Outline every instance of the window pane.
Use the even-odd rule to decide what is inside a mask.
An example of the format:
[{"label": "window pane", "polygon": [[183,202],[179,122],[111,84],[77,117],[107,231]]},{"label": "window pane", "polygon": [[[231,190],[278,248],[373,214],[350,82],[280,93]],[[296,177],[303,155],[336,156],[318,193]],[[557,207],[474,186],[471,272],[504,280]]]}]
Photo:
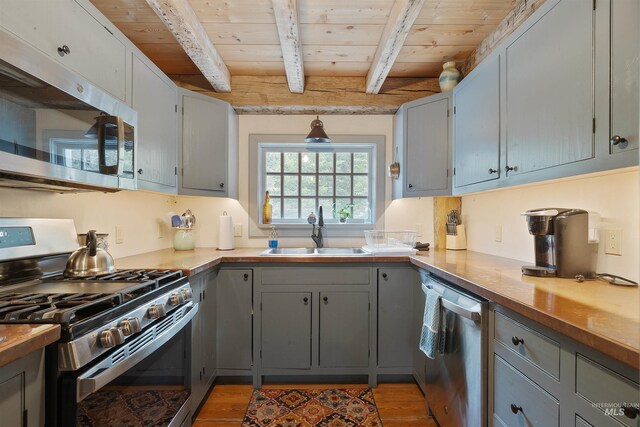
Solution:
[{"label": "window pane", "polygon": [[284,198],[284,218],[295,219],[299,219],[298,208],[298,198]]},{"label": "window pane", "polygon": [[271,197],[270,202],[272,205],[272,219],[277,219],[282,218],[281,203],[281,198],[277,197],[279,198],[272,198]]},{"label": "window pane", "polygon": [[348,174],[347,176],[336,176],[336,196],[351,196],[351,178]]},{"label": "window pane", "polygon": [[301,216],[304,220],[308,217],[311,212],[316,213],[316,200],[315,198],[311,198],[309,199],[301,199]]},{"label": "window pane", "polygon": [[[296,196],[299,194],[298,183],[298,175],[284,175],[284,196]],[[285,205],[285,212],[286,210],[286,203]]]},{"label": "window pane", "polygon": [[319,159],[318,171],[321,173],[333,173],[333,153],[318,153]]},{"label": "window pane", "polygon": [[351,173],[351,153],[336,153],[336,173]]},{"label": "window pane", "polygon": [[[93,171],[98,171],[99,167],[98,150],[86,149],[82,151],[84,170]],[[111,165],[115,165],[116,163],[117,154],[116,150],[107,150],[105,154],[105,158],[106,164]]]},{"label": "window pane", "polygon": [[319,199],[318,200],[318,206],[322,206],[323,208],[323,214],[325,218],[329,218],[332,216],[333,202],[333,198],[321,198]]},{"label": "window pane", "polygon": [[316,196],[316,175],[302,175],[301,178],[301,196]]},{"label": "window pane", "polygon": [[301,156],[302,160],[301,165],[301,171],[304,173],[315,173],[316,171],[316,157],[315,153],[302,153]]},{"label": "window pane", "polygon": [[354,199],[353,216],[354,219],[360,219],[369,220],[369,212],[370,212],[369,208],[368,199]]},{"label": "window pane", "polygon": [[357,175],[353,177],[353,196],[368,196],[368,176],[364,175]]},{"label": "window pane", "polygon": [[368,165],[369,159],[368,153],[354,153],[354,168],[353,173],[368,173],[369,169]]},{"label": "window pane", "polygon": [[340,211],[344,211],[348,214],[347,218],[351,217],[351,199],[349,198],[337,198],[336,200],[334,213],[334,217],[335,219],[339,219],[341,215]]},{"label": "window pane", "polygon": [[266,172],[274,172],[278,173],[281,172],[281,153],[277,152],[266,152]]},{"label": "window pane", "polygon": [[299,153],[295,152],[291,153],[284,153],[284,172],[290,172],[297,173],[299,170],[298,165],[299,157]]},{"label": "window pane", "polygon": [[322,176],[322,175],[318,177],[318,195],[323,196],[333,196],[333,176]]},{"label": "window pane", "polygon": [[266,190],[269,191],[270,196],[281,196],[281,175],[267,175],[266,180]]}]

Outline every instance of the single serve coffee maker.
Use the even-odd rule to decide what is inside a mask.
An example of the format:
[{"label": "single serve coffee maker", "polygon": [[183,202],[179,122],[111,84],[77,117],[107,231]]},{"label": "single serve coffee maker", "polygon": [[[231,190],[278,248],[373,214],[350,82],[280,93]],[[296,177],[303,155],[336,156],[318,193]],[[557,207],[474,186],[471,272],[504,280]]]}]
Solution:
[{"label": "single serve coffee maker", "polygon": [[597,214],[578,209],[547,208],[530,210],[521,214],[526,217],[529,233],[534,236],[535,266],[522,266],[522,274],[530,276],[572,278],[581,275],[587,278],[594,278],[596,273],[596,265],[598,244],[597,223],[599,219]]}]

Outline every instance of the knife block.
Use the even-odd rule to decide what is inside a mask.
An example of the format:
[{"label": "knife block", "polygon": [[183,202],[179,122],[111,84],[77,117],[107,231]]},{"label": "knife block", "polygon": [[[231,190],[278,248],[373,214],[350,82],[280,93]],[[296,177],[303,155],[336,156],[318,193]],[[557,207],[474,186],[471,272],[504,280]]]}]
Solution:
[{"label": "knife block", "polygon": [[467,250],[466,241],[466,233],[464,223],[456,226],[457,235],[452,235],[446,234],[446,250]]}]

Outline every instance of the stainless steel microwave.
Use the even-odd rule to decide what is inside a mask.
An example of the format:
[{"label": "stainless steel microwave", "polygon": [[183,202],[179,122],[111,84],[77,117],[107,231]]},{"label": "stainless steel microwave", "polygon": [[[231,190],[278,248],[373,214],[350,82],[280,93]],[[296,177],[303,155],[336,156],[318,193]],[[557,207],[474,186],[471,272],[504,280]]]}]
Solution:
[{"label": "stainless steel microwave", "polygon": [[120,189],[135,189],[135,145],[137,113],[126,104],[114,98],[78,75],[19,40],[0,30],[0,186],[22,188],[47,189],[57,191],[97,190],[104,191],[116,191]]}]

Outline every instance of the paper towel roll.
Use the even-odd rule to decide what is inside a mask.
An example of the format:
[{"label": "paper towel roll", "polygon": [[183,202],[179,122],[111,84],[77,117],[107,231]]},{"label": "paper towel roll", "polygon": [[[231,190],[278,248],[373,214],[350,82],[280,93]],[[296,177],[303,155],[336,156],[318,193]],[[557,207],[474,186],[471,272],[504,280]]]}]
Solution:
[{"label": "paper towel roll", "polygon": [[218,250],[230,250],[234,249],[234,238],[233,221],[232,216],[227,215],[225,211],[219,218],[219,239]]}]

